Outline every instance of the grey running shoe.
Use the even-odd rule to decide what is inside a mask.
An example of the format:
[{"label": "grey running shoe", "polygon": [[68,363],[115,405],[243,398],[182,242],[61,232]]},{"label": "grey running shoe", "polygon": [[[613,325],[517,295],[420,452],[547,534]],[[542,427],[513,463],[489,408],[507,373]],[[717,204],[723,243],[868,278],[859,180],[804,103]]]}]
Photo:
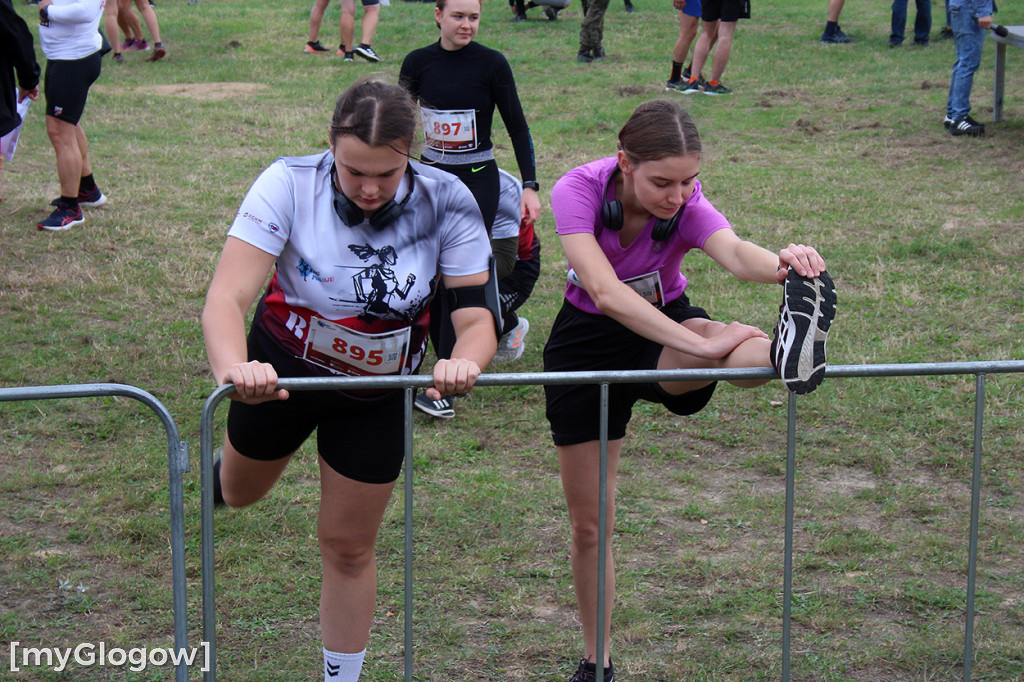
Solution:
[{"label": "grey running shoe", "polygon": [[525,349],[525,339],[530,327],[529,321],[525,318],[519,316],[519,322],[511,331],[503,335],[499,340],[497,350],[493,359],[493,364],[499,364],[516,360],[520,358],[523,354]]}]

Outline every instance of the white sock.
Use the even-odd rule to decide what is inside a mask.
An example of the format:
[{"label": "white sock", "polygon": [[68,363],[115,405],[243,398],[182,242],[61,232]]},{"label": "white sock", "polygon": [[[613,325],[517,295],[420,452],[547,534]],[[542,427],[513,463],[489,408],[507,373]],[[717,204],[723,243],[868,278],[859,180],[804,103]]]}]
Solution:
[{"label": "white sock", "polygon": [[324,658],[324,682],[357,682],[359,678],[366,652],[365,648],[362,652],[349,654],[332,652],[324,648],[323,652]]}]

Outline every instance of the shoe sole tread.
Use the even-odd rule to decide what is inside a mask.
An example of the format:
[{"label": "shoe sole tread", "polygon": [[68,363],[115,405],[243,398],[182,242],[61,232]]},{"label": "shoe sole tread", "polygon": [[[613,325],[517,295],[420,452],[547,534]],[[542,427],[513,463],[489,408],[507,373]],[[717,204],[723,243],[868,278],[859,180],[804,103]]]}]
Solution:
[{"label": "shoe sole tread", "polygon": [[783,360],[780,371],[783,381],[790,390],[799,394],[809,393],[819,386],[825,374],[827,336],[836,312],[837,302],[834,284],[827,272],[814,279],[803,278],[791,269],[785,285],[785,300],[782,318],[788,320],[787,328],[779,330]]}]

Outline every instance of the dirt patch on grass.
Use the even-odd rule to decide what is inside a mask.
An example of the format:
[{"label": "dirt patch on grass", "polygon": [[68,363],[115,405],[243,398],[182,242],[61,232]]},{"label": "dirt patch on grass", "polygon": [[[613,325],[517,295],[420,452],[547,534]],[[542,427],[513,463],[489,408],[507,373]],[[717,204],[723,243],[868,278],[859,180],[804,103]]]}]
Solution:
[{"label": "dirt patch on grass", "polygon": [[267,84],[247,82],[229,82],[203,83],[181,83],[148,85],[130,88],[122,88],[102,86],[94,86],[93,91],[112,94],[119,94],[128,91],[138,94],[149,94],[163,96],[185,97],[198,100],[211,101],[217,101],[243,98],[255,95],[267,89]]}]

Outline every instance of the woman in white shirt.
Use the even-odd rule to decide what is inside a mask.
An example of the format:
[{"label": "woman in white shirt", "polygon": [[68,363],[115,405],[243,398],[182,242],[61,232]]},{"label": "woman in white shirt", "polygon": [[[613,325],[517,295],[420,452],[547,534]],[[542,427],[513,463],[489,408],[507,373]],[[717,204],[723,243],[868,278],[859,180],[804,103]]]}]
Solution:
[{"label": "woman in white shirt", "polygon": [[97,30],[103,14],[103,0],[41,0],[38,8],[40,19],[39,34],[41,47],[47,58],[45,73],[46,123],[47,133],[55,152],[61,196],[51,204],[56,207],[49,217],[36,224],[39,230],[65,230],[84,221],[81,206],[98,206],[106,203],[106,198],[95,184],[88,153],[89,143],[80,122],[90,87],[100,75],[102,38]]},{"label": "woman in white shirt", "polygon": [[[417,372],[425,351],[429,305],[441,282],[459,296],[451,316],[457,337],[451,358],[434,364],[432,395],[468,392],[496,350],[496,324],[480,293],[488,281],[491,253],[482,217],[473,196],[454,176],[409,160],[416,125],[415,106],[402,87],[361,79],[339,98],[329,130],[330,150],[309,156],[280,158],[262,173],[245,197],[229,233],[207,297],[202,319],[210,364],[218,384],[235,384],[222,456],[215,475],[224,504],[242,507],[256,502],[270,490],[297,449],[316,429],[321,485],[318,536],[323,568],[320,613],[325,681],[357,681],[365,654],[376,596],[375,540],[402,462],[405,437],[403,391],[286,391],[278,387],[278,377],[409,374]],[[243,324],[256,298],[260,298],[248,336]]]}]

